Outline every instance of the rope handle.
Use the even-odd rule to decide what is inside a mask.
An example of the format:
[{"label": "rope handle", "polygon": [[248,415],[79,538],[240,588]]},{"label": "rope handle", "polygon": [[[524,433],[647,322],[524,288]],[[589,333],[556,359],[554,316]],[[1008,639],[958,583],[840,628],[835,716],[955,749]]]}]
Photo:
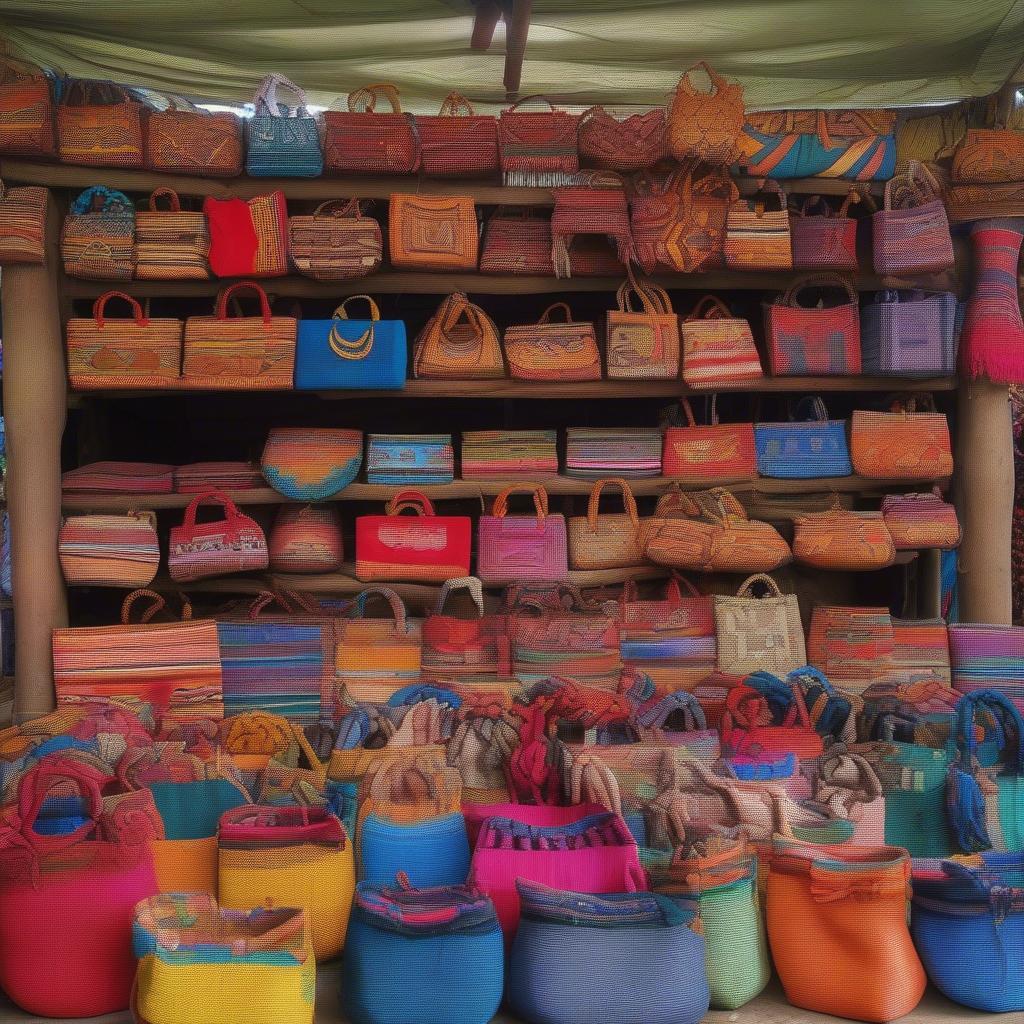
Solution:
[{"label": "rope handle", "polygon": [[747,208],[753,212],[758,219],[762,218],[766,211],[765,195],[774,194],[780,205],[778,212],[785,213],[787,209],[787,198],[784,191],[777,181],[769,178],[760,180],[759,190],[753,197],[744,200]]},{"label": "rope handle", "polygon": [[287,78],[277,73],[272,73],[262,80],[254,98],[254,106],[257,114],[264,113],[280,117],[277,101],[277,88],[280,86],[292,92],[298,101],[296,112],[297,116],[308,116],[308,100],[305,91]]},{"label": "rope handle", "polygon": [[386,505],[386,515],[391,516],[399,515],[404,511],[413,511],[419,516],[435,516],[434,506],[428,497],[421,492],[413,489],[407,489],[395,494]]},{"label": "rope handle", "polygon": [[359,618],[365,618],[365,606],[371,597],[378,596],[388,602],[394,618],[396,627],[401,632],[406,634],[409,630],[404,602],[395,591],[387,587],[369,587],[360,592],[355,599],[357,614]]},{"label": "rope handle", "polygon": [[457,91],[453,91],[444,99],[439,110],[438,116],[475,116],[475,111],[470,101]]},{"label": "rope handle", "polygon": [[893,189],[899,189],[896,202],[902,205],[900,193],[916,194],[919,201],[918,205],[941,197],[941,188],[931,171],[921,161],[911,160],[904,175],[891,178],[885,185],[883,201],[883,208],[887,211],[893,209]]},{"label": "rope handle", "polygon": [[[627,280],[620,285],[616,292],[619,312],[637,313],[642,311],[646,315],[652,316],[669,314],[673,312],[667,292],[650,282],[638,283],[630,270]],[[642,310],[633,309],[631,294],[635,294],[640,300]]]},{"label": "rope handle", "polygon": [[639,516],[636,501],[629,484],[624,478],[613,478],[602,478],[595,482],[591,490],[588,503],[587,517],[589,532],[598,533],[598,521],[599,505],[601,493],[605,486],[610,485],[619,488],[622,494],[625,509],[635,529],[639,529]]},{"label": "rope handle", "polygon": [[238,519],[247,519],[248,517],[241,513],[234,501],[224,493],[211,490],[198,495],[187,506],[183,519],[182,528],[190,533],[196,528],[196,517],[200,506],[208,502],[221,506],[224,512],[223,521],[227,522]]},{"label": "rope handle", "polygon": [[341,218],[352,215],[357,219],[362,219],[361,200],[356,198],[346,199],[336,199],[326,200],[318,205],[313,212],[313,217],[330,215],[335,218]]},{"label": "rope handle", "polygon": [[181,212],[181,206],[179,197],[176,191],[169,187],[164,186],[156,189],[151,193],[149,200],[149,208],[150,212],[160,212],[158,208],[158,200],[161,198],[167,198],[170,203],[170,212]]},{"label": "rope handle", "polygon": [[[682,89],[690,96],[714,96],[728,86],[728,82],[720,75],[705,61],[699,61],[682,74],[678,87]],[[707,76],[711,85],[710,90],[697,89],[691,82],[690,77],[695,71],[703,71]]]},{"label": "rope handle", "polygon": [[549,513],[549,505],[547,491],[542,485],[525,482],[524,483],[507,487],[496,496],[491,514],[497,518],[503,518],[507,515],[509,498],[512,494],[523,493],[532,493],[537,520],[542,523]]},{"label": "rope handle", "polygon": [[478,617],[483,618],[485,614],[484,598],[481,579],[471,576],[449,579],[441,587],[434,610],[434,615],[442,615],[447,599],[452,592],[458,590],[464,590],[469,593],[478,611]]},{"label": "rope handle", "polygon": [[95,301],[93,307],[93,318],[99,329],[103,328],[106,322],[105,309],[107,302],[113,298],[123,299],[131,305],[133,319],[136,325],[141,328],[147,327],[151,321],[144,313],[138,301],[127,293],[111,290],[100,295]]},{"label": "rope handle", "polygon": [[700,299],[685,319],[689,321],[703,319],[707,320],[724,319],[733,319],[732,313],[720,297],[708,293]]},{"label": "rope handle", "polygon": [[378,306],[374,299],[368,294],[359,294],[350,296],[343,301],[334,311],[332,315],[332,319],[339,319],[348,320],[347,304],[355,300],[364,300],[368,303],[370,311],[370,320],[376,322],[380,320],[380,311]]},{"label": "rope handle", "polygon": [[[103,809],[102,784],[110,779],[94,766],[58,756],[43,759],[23,777],[18,790],[18,811],[22,836],[35,852],[50,852],[68,848],[87,839],[95,833]],[[75,785],[86,803],[86,821],[72,832],[55,835],[46,835],[36,832],[35,825],[46,799],[51,791],[59,785],[67,783]]]},{"label": "rope handle", "polygon": [[[687,420],[686,427],[696,428],[698,425],[693,413],[691,404],[688,398],[684,397],[679,401]],[[717,410],[717,394],[711,395],[709,426],[719,426],[719,421]]]},{"label": "rope handle", "polygon": [[[348,110],[353,113],[360,112],[371,114],[375,112],[378,99],[386,99],[390,105],[393,113],[402,114],[399,92],[397,86],[392,83],[385,82],[367,85],[349,94],[347,102]],[[360,104],[365,104],[365,109],[361,112],[359,108]]]},{"label": "rope handle", "polygon": [[773,578],[766,574],[754,574],[746,579],[741,585],[737,592],[737,597],[755,597],[752,593],[752,588],[757,583],[762,583],[769,591],[771,597],[779,598],[783,596],[782,592]]},{"label": "rope handle", "polygon": [[815,287],[822,288],[830,287],[844,290],[851,304],[857,304],[857,295],[848,279],[836,274],[822,273],[818,274],[808,274],[795,281],[785,293],[782,299],[782,305],[799,308],[797,297],[804,289]]},{"label": "rope handle", "polygon": [[559,111],[549,98],[541,94],[532,94],[522,98],[505,110],[505,114],[517,111],[520,106],[531,101],[539,101],[547,104],[549,111],[553,113]]},{"label": "rope handle", "polygon": [[544,311],[538,321],[538,324],[546,324],[555,322],[551,318],[551,314],[555,311],[563,312],[565,317],[564,323],[568,324],[572,323],[572,314],[569,306],[565,301],[560,301],[552,304]]},{"label": "rope handle", "polygon": [[228,319],[227,305],[229,298],[239,290],[251,290],[256,292],[259,298],[262,318],[265,326],[269,326],[271,322],[271,310],[267,295],[263,288],[254,280],[243,280],[233,284],[226,288],[221,290],[217,298],[215,315],[218,320]]},{"label": "rope handle", "polygon": [[[815,421],[824,423],[829,421],[828,410],[821,396],[804,396],[798,403],[794,410],[791,419],[795,421],[810,422]],[[811,415],[806,414],[809,407]]]},{"label": "rope handle", "polygon": [[165,609],[166,603],[163,597],[154,591],[147,589],[138,589],[128,594],[123,601],[121,611],[121,621],[123,625],[129,625],[131,611],[136,601],[141,597],[148,597],[153,602],[143,613],[139,623],[148,624],[156,614]]}]

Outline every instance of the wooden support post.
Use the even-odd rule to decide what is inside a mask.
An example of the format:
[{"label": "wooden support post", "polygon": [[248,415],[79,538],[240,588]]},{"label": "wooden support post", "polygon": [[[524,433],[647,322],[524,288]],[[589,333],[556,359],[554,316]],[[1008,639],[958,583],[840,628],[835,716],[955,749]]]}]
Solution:
[{"label": "wooden support post", "polygon": [[961,383],[958,405],[956,500],[963,531],[958,568],[959,612],[962,621],[1009,625],[1012,617],[1011,532],[1014,491],[1013,448],[1008,390],[1007,386],[980,380]]},{"label": "wooden support post", "polygon": [[500,4],[495,0],[481,0],[476,5],[476,11],[471,40],[471,49],[478,51],[486,51],[490,48],[496,27],[502,15]]},{"label": "wooden support post", "polygon": [[514,98],[520,90],[523,66],[532,12],[532,0],[513,0],[511,14],[506,16],[506,56],[503,82],[508,99]]},{"label": "wooden support post", "polygon": [[12,580],[15,597],[15,723],[27,720],[52,710],[54,703],[51,630],[67,625],[66,593],[57,553],[58,534],[61,520],[61,442],[66,419],[66,376],[62,327],[60,319],[58,217],[52,194],[47,205],[46,259],[44,266],[6,266],[0,276],[4,343],[3,394],[8,456],[8,506],[11,530]]}]

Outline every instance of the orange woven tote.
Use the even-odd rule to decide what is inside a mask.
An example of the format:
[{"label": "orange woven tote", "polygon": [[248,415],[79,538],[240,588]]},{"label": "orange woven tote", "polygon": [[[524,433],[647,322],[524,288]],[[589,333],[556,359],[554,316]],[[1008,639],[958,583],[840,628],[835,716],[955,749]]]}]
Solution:
[{"label": "orange woven tote", "polygon": [[389,250],[391,262],[394,268],[444,271],[475,270],[477,265],[479,234],[474,201],[471,197],[406,195],[390,196],[389,209]]},{"label": "orange woven tote", "polygon": [[479,307],[470,302],[464,293],[458,292],[447,297],[416,338],[414,354],[414,373],[417,378],[430,379],[482,379],[501,378],[505,376],[505,367],[497,329],[490,317]]},{"label": "orange woven tote", "polygon": [[851,439],[851,459],[855,473],[868,478],[914,481],[943,479],[950,476],[953,470],[953,457],[948,423],[945,415],[934,411],[917,412],[917,398],[904,403],[895,403],[891,412],[854,411],[852,416]]},{"label": "orange woven tote", "polygon": [[[593,324],[588,322],[573,322],[571,309],[565,301],[551,304],[544,312],[537,323],[511,326],[505,330],[504,345],[510,375],[513,379],[530,380],[563,380],[580,381],[601,379],[601,360]],[[551,316],[556,310],[564,313],[564,321],[556,320]]]},{"label": "orange woven tote", "polygon": [[139,168],[143,167],[143,105],[133,100],[125,89],[111,82],[90,82],[75,80],[66,90],[58,107],[56,119],[58,148],[61,161],[70,164],[106,167]]},{"label": "orange woven tote", "polygon": [[[638,284],[631,276],[617,290],[618,309],[607,312],[607,376],[611,379],[676,379],[679,374],[679,320],[674,312],[667,291],[651,283]],[[633,309],[631,292],[640,298],[640,310]]]},{"label": "orange woven tote", "polygon": [[[669,146],[674,157],[679,161],[695,158],[705,163],[722,166],[732,164],[738,155],[738,141],[746,120],[742,86],[729,82],[719,75],[705,62],[699,62],[682,75],[675,92],[669,114],[667,131]],[[703,71],[710,81],[710,91],[697,90],[690,78],[697,71]]]},{"label": "orange woven tote", "polygon": [[883,568],[893,564],[895,557],[894,542],[880,512],[855,512],[843,508],[838,502],[824,512],[808,513],[794,517],[794,532],[793,551],[796,561],[819,568],[850,571],[863,571]]},{"label": "orange woven tote", "polygon": [[34,157],[53,157],[56,149],[53,102],[50,80],[38,67],[18,60],[6,54],[0,54],[0,154]]},{"label": "orange woven tote", "polygon": [[[573,569],[584,570],[637,566],[645,562],[641,537],[641,524],[635,499],[627,481],[622,478],[605,478],[595,482],[591,491],[586,516],[570,517],[567,522],[567,535],[570,564]],[[626,512],[614,514],[599,514],[599,502],[602,490],[609,485],[618,488],[622,494]]]}]

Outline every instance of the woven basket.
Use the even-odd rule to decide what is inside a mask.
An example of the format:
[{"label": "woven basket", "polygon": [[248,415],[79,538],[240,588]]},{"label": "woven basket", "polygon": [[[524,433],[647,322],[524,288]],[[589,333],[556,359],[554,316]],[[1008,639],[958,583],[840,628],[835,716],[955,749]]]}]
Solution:
[{"label": "woven basket", "polygon": [[[679,321],[674,312],[667,291],[653,284],[639,284],[631,278],[620,285],[617,294],[618,308],[607,313],[606,356],[607,375],[609,379],[676,379],[679,375]],[[634,310],[631,297],[632,292],[640,298],[641,310]]]},{"label": "woven basket", "polygon": [[0,265],[25,264],[41,264],[44,260],[44,239],[49,192],[44,188],[30,187],[6,188],[0,180]]},{"label": "woven basket", "polygon": [[160,551],[156,530],[155,516],[152,512],[132,513],[124,515],[85,515],[68,517],[62,524],[58,538],[58,553],[64,578],[70,584],[85,586],[112,586],[133,589],[148,586],[156,575],[160,559]]},{"label": "woven basket", "polygon": [[68,276],[102,280],[131,280],[134,275],[136,256],[136,231],[134,206],[124,193],[93,186],[78,195],[64,221],[61,233],[61,253],[65,272]]},{"label": "woven basket", "polygon": [[389,201],[389,251],[392,266],[399,269],[446,271],[475,270],[477,265],[479,234],[473,197],[445,196],[438,197],[393,194]]},{"label": "woven basket", "polygon": [[[546,184],[551,185],[568,184],[566,177],[579,171],[578,148],[578,129],[580,117],[558,109],[543,96],[527,96],[502,111],[498,119],[498,137],[500,162],[506,185]],[[523,111],[518,107],[532,100],[540,100],[548,105],[549,111]]]},{"label": "woven basket", "polygon": [[292,264],[298,272],[318,280],[340,280],[364,276],[377,270],[381,265],[383,253],[381,229],[376,219],[362,215],[360,200],[329,200],[322,203],[309,215],[290,216],[288,223],[289,253]]},{"label": "woven basket", "polygon": [[243,164],[242,121],[234,112],[213,112],[199,109],[178,110],[173,100],[167,110],[149,112],[146,123],[145,146],[145,166],[151,170],[174,174],[234,177],[242,173]]},{"label": "woven basket", "polygon": [[917,494],[886,495],[882,502],[881,511],[894,542],[896,550],[915,550],[925,548],[953,549],[959,545],[961,538],[961,530],[955,506],[943,500],[940,489],[934,488],[932,492]]},{"label": "woven basket", "polygon": [[[150,195],[149,210],[136,213],[136,278],[154,280],[185,280],[206,279],[210,277],[209,259],[210,239],[203,212],[182,211],[179,198],[171,188],[158,188]],[[168,212],[157,209],[159,198],[167,198],[171,204]]]},{"label": "woven basket", "polygon": [[[820,195],[809,196],[790,215],[790,230],[792,239],[793,267],[800,268],[851,271],[858,271],[857,242],[857,223],[848,213],[850,205],[861,200],[861,194],[852,188],[836,212]],[[816,214],[812,210],[823,211]]]},{"label": "woven basket", "polygon": [[128,168],[141,168],[144,162],[143,141],[143,105],[133,100],[124,88],[111,82],[90,82],[75,79],[64,91],[56,111],[56,131],[59,156],[63,163],[90,166]]},{"label": "woven basket", "polygon": [[486,223],[479,269],[484,274],[533,275],[551,276],[555,273],[552,258],[552,236],[550,219],[529,208],[507,209],[499,207]]},{"label": "woven basket", "polygon": [[437,115],[418,115],[415,122],[419,133],[423,173],[430,177],[457,178],[465,177],[486,178],[495,175],[499,168],[498,152],[497,119],[491,115],[476,115],[472,106],[460,93],[452,92],[444,100]]},{"label": "woven basket", "polygon": [[[319,117],[310,113],[305,92],[284,76],[272,73],[263,79],[254,98],[254,115],[246,121],[247,146],[246,173],[255,177],[316,177],[322,174],[324,163],[321,147],[321,123]],[[297,101],[295,108],[278,102],[277,91],[279,85],[291,92]]]},{"label": "woven basket", "polygon": [[478,306],[470,302],[464,293],[456,292],[446,298],[418,335],[415,342],[413,362],[414,376],[425,379],[492,379],[505,377],[505,367],[497,328],[491,318]]},{"label": "woven basket", "polygon": [[[514,487],[506,488],[495,498],[492,515],[480,517],[478,525],[477,572],[484,585],[505,585],[528,580],[534,582],[562,582],[568,574],[566,530],[565,520],[562,514],[549,514],[547,494],[543,486],[527,483]],[[517,491],[532,492],[537,516],[507,516],[508,498]]]},{"label": "woven basket", "polygon": [[53,158],[56,148],[52,91],[50,80],[39,67],[18,60],[5,53],[0,58],[0,152],[6,155]]},{"label": "woven basket", "polygon": [[[680,161],[692,158],[708,164],[723,166],[731,164],[738,155],[737,144],[744,125],[744,104],[742,87],[738,84],[730,83],[718,74],[703,60],[682,75],[675,91],[668,119],[668,142],[673,156]],[[710,91],[697,90],[691,81],[691,76],[698,70],[704,72],[710,82]]]},{"label": "woven basket", "polygon": [[687,419],[688,426],[666,428],[662,460],[664,476],[672,478],[681,485],[694,486],[709,486],[713,484],[746,481],[757,475],[754,441],[754,427],[750,424],[719,424],[715,399],[713,395],[711,405],[711,422],[707,425],[697,425],[689,400],[684,398],[681,403]]}]

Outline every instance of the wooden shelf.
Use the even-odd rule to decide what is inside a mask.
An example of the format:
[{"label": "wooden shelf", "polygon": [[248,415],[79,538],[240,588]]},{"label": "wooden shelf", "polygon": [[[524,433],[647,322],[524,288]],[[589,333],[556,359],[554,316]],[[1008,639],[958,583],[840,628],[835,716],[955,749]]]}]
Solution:
[{"label": "wooden shelf", "polygon": [[[308,200],[355,197],[386,200],[393,194],[410,192],[435,196],[471,195],[478,204],[553,206],[553,194],[550,188],[505,187],[494,181],[434,179],[416,175],[372,178],[349,176],[309,178],[206,178],[141,170],[87,167],[5,158],[0,163],[0,177],[12,184],[32,184],[58,188],[80,189],[99,184],[122,191],[148,194],[158,187],[171,187],[182,196],[253,197],[279,188],[289,199]],[[883,183],[858,183],[840,179],[791,179],[781,182],[787,193],[845,195],[852,188],[881,195]],[[737,183],[742,194],[753,194],[758,188],[757,179],[737,177]]]},{"label": "wooden shelf", "polygon": [[[891,488],[924,489],[936,482],[945,489],[949,480],[922,482],[870,479],[856,476],[790,480],[763,478],[751,481],[717,482],[738,494],[765,495],[790,495],[880,492]],[[174,509],[186,507],[196,495],[183,493],[149,495],[122,493],[65,493],[61,504],[65,511],[120,512],[143,509]],[[426,485],[416,488],[434,500],[477,499],[496,495],[504,488],[522,481],[504,479],[489,481],[458,481],[442,485]],[[360,483],[353,483],[328,500],[332,502],[355,501],[387,501],[395,494],[411,487]],[[589,495],[594,481],[561,476],[533,478],[531,482],[542,483],[550,495]],[[264,505],[293,502],[270,487],[227,492],[235,503],[241,505]],[[630,486],[636,496],[659,495],[674,482],[669,476],[630,480]],[[683,490],[701,490],[703,485],[682,485]]]}]

